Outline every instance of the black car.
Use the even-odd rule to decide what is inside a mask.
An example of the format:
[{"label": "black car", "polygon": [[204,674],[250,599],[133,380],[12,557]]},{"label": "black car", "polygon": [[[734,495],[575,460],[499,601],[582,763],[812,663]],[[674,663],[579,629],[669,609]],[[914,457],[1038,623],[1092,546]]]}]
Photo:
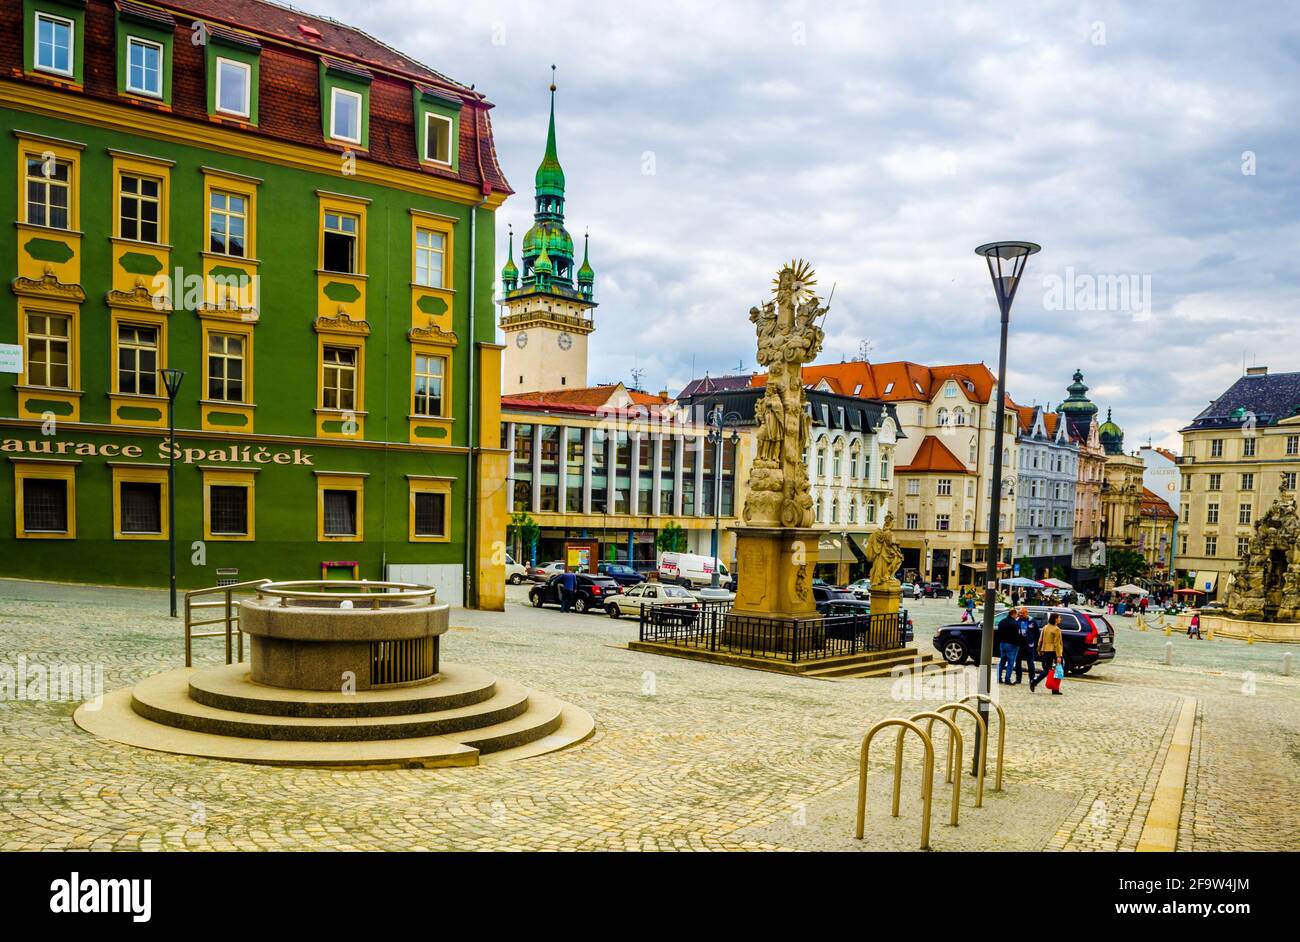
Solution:
[{"label": "black car", "polygon": [[602,562],[598,564],[598,570],[600,575],[606,576],[614,580],[622,586],[629,586],[639,584],[646,581],[645,575],[626,565],[617,563]]},{"label": "black car", "polygon": [[[579,613],[593,611],[604,612],[606,599],[621,592],[623,588],[613,579],[603,575],[575,574],[577,582],[572,608]],[[541,607],[545,605],[561,605],[560,584],[563,574],[551,576],[547,582],[533,587],[528,594],[533,607]]]},{"label": "black car", "polygon": [[[1064,667],[1070,675],[1084,675],[1098,663],[1113,659],[1116,653],[1113,627],[1102,614],[1075,607],[1032,606],[1027,606],[1029,614],[1040,626],[1045,624],[1050,613],[1059,613],[1064,650]],[[940,628],[933,637],[933,645],[948,663],[958,665],[968,660],[977,661],[980,653],[982,624],[959,623]],[[1006,616],[1007,608],[995,612],[995,626]]]},{"label": "black car", "polygon": [[[853,592],[813,581],[812,589],[814,598],[819,614],[850,614],[854,612],[870,613],[870,600],[859,600]],[[837,610],[833,612],[829,611],[833,606]]]},{"label": "black car", "polygon": [[940,581],[933,581],[922,584],[921,589],[925,598],[949,598],[953,597],[953,590],[944,583]]}]

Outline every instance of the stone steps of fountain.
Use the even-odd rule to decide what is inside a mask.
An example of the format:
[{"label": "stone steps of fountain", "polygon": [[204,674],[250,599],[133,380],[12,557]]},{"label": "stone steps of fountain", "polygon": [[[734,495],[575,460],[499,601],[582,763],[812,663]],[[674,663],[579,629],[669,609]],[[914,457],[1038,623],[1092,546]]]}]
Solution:
[{"label": "stone steps of fountain", "polygon": [[255,684],[249,681],[249,664],[234,664],[200,670],[190,676],[188,697],[203,705],[239,713],[275,716],[330,718],[393,716],[428,713],[473,705],[489,700],[496,693],[495,678],[486,671],[470,666],[444,663],[436,680],[416,686],[356,692],[291,690]]},{"label": "stone steps of fountain", "polygon": [[[428,713],[387,716],[304,717],[251,714],[209,706],[189,698],[190,678],[171,671],[148,678],[136,685],[132,695],[132,709],[141,716],[163,725],[205,733],[244,738],[323,742],[410,738],[444,735],[476,730],[513,720],[529,710],[529,693],[526,688],[508,681],[496,681],[491,698],[478,703]],[[358,692],[357,696],[367,696],[370,692]]]}]

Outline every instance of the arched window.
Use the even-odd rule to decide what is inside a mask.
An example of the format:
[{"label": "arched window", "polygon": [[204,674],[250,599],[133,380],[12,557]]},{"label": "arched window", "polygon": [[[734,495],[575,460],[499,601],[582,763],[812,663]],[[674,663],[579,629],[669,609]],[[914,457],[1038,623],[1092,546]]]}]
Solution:
[{"label": "arched window", "polygon": [[839,502],[838,498],[833,498],[831,504],[831,523],[839,523]]},{"label": "arched window", "polygon": [[816,475],[819,478],[824,477],[826,466],[826,454],[824,448],[819,448],[817,452]]},{"label": "arched window", "polygon": [[954,424],[957,426],[966,426],[968,423],[968,416],[965,410],[958,406],[954,411]]},{"label": "arched window", "polygon": [[946,426],[950,424],[950,418],[949,413],[946,407],[942,407],[938,410],[937,417],[937,422],[939,426]]},{"label": "arched window", "polygon": [[834,448],[832,460],[832,479],[837,480],[841,477],[843,449],[841,445],[837,444]]},{"label": "arched window", "polygon": [[823,515],[823,504],[822,500],[819,496],[815,503],[815,518],[819,523],[824,522]]},{"label": "arched window", "polygon": [[847,513],[847,522],[851,524],[856,523],[856,502],[854,499],[850,498],[848,502]]},{"label": "arched window", "polygon": [[875,523],[876,519],[876,504],[875,500],[869,500],[866,507],[866,523]]}]

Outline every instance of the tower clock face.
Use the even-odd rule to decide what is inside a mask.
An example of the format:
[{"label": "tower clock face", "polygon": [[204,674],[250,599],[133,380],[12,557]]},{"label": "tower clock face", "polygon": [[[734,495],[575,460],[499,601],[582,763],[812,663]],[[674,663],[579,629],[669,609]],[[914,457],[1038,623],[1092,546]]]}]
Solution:
[{"label": "tower clock face", "polygon": [[528,340],[528,336],[526,332],[521,332],[516,336],[515,343],[521,349],[527,345]]},{"label": "tower clock face", "polygon": [[573,341],[572,337],[567,333],[561,333],[558,338],[558,344],[560,349],[568,351],[572,347]]}]

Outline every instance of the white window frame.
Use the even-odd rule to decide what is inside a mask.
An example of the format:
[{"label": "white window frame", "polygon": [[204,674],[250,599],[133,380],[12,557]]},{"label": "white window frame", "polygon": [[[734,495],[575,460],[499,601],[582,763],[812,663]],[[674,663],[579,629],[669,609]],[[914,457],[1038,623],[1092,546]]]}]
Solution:
[{"label": "white window frame", "polygon": [[[128,36],[127,41],[125,90],[131,93],[160,99],[163,97],[165,58],[165,48],[162,44],[134,36]],[[158,69],[157,73],[158,87],[156,91],[149,89],[132,86],[131,79],[132,68],[131,59],[132,46],[148,47],[158,51]]]},{"label": "white window frame", "polygon": [[[343,141],[360,145],[362,138],[362,128],[364,97],[360,94],[350,90],[338,87],[332,87],[330,98],[330,139]],[[351,137],[338,133],[337,120],[338,112],[337,102],[340,95],[356,100],[356,137]]]},{"label": "white window frame", "polygon": [[[43,11],[36,11],[34,18],[33,55],[33,69],[40,71],[72,78],[75,74],[76,37],[75,36],[76,24],[74,20],[62,17]],[[42,20],[61,24],[67,26],[69,31],[68,56],[68,70],[61,70],[52,66],[42,65],[40,61],[40,27]]]},{"label": "white window frame", "polygon": [[[251,94],[252,66],[241,61],[218,56],[216,62],[214,73],[216,84],[214,103],[214,110],[219,113],[232,115],[240,118],[247,119],[251,117]],[[243,72],[244,80],[243,111],[238,111],[222,108],[222,65],[230,65]]]},{"label": "white window frame", "polygon": [[[432,112],[425,112],[425,128],[424,151],[423,157],[425,161],[450,167],[452,163],[452,154],[454,122],[446,116]],[[445,160],[435,156],[430,156],[430,141],[436,138],[430,133],[430,121],[440,121],[446,126],[447,156]]]}]

